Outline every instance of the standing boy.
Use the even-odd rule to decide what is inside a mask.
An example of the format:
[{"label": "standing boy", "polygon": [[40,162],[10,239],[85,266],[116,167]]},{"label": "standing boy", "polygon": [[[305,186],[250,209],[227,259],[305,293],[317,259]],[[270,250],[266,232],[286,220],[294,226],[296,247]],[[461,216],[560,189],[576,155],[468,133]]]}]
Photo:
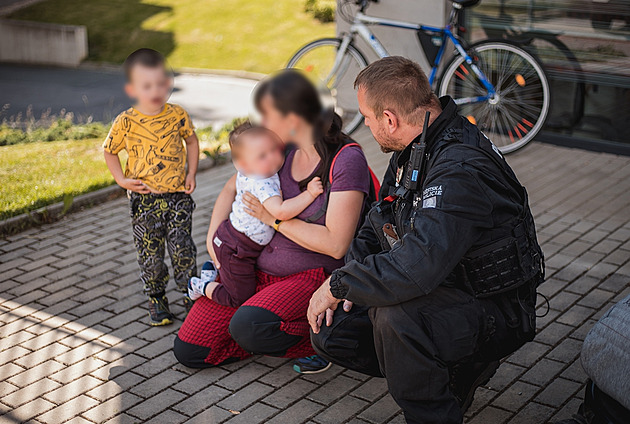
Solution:
[{"label": "standing boy", "polygon": [[[188,280],[196,274],[196,248],[191,235],[192,215],[195,205],[190,195],[195,190],[199,151],[198,140],[191,121],[186,111],[178,105],[166,103],[172,87],[172,79],[167,71],[164,57],[155,50],[143,48],[130,54],[123,65],[127,80],[125,87],[126,94],[136,101],[136,105],[121,113],[115,120],[103,146],[106,163],[117,184],[126,189],[129,197],[134,242],[140,267],[140,277],[149,300],[150,324],[155,326],[171,324],[173,320],[165,293],[169,277],[168,269],[164,262],[164,249],[168,249],[174,271],[174,278],[178,288],[182,293],[186,293]],[[124,149],[128,154],[128,159],[123,173],[118,155]],[[192,303],[186,295],[183,302],[188,309]]]}]

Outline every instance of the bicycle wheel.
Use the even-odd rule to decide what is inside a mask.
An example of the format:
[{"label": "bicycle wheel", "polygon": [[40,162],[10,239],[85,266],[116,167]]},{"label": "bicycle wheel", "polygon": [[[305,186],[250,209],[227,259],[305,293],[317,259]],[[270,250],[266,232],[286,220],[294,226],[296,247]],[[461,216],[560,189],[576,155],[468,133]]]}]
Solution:
[{"label": "bicycle wheel", "polygon": [[[503,153],[509,153],[522,147],[532,140],[544,125],[549,109],[549,85],[545,72],[536,58],[516,44],[504,41],[494,41],[486,40],[473,45],[469,52],[475,63],[494,87],[497,93],[486,101],[458,105],[460,113],[476,124],[484,132]],[[461,55],[456,55],[446,67],[439,82],[438,92],[441,96],[449,93],[456,101],[462,98],[487,95],[487,90],[471,68]]]},{"label": "bicycle wheel", "polygon": [[357,129],[363,118],[359,112],[357,97],[353,89],[353,83],[360,70],[367,66],[367,61],[359,50],[350,43],[337,70],[333,72],[336,56],[343,40],[336,38],[325,38],[311,42],[300,49],[288,62],[287,68],[294,68],[303,70],[312,80],[316,84],[326,84],[333,98],[335,110],[343,119],[345,133],[350,134]]}]

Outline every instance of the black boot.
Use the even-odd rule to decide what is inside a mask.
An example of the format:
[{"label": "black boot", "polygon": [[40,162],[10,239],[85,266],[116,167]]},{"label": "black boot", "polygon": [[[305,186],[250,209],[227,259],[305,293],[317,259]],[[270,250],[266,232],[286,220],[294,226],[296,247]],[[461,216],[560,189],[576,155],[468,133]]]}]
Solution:
[{"label": "black boot", "polygon": [[450,369],[450,389],[457,399],[463,415],[473,402],[475,390],[480,386],[486,384],[495,373],[499,366],[499,361],[494,361],[490,362],[468,362],[457,364]]}]

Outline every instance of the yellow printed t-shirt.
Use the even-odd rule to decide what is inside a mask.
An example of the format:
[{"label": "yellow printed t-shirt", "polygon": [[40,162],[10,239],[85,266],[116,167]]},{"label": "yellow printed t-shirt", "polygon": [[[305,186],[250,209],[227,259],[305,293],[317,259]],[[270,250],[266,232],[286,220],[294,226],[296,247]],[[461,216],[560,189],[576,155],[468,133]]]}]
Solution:
[{"label": "yellow printed t-shirt", "polygon": [[117,155],[121,150],[126,150],[129,156],[125,169],[124,175],[129,178],[142,180],[152,190],[160,192],[170,192],[185,191],[184,185],[186,172],[186,155],[184,139],[193,134],[194,128],[188,114],[181,106],[167,103],[159,114],[152,116],[144,115],[132,107],[117,116],[103,145],[105,151]]}]

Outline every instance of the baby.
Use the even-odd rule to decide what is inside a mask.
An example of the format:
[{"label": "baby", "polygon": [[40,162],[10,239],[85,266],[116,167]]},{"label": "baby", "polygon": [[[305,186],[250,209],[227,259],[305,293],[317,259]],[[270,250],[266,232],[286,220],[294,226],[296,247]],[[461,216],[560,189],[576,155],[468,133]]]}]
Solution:
[{"label": "baby", "polygon": [[260,253],[271,240],[274,234],[274,229],[248,214],[245,210],[242,198],[245,192],[249,192],[256,196],[266,210],[278,220],[288,220],[298,215],[312,203],[323,191],[323,186],[319,177],[313,178],[309,183],[306,190],[294,198],[283,200],[278,173],[283,164],[284,159],[281,142],[273,132],[264,128],[245,123],[235,129],[230,135],[230,145],[234,164],[237,170],[236,185],[236,195],[229,218],[220,224],[214,236],[213,245],[217,260],[221,263],[220,282],[215,282],[217,272],[211,261],[207,262],[202,269],[201,278],[194,277],[189,280],[188,291],[190,298],[195,300],[204,295],[223,305],[234,307],[238,307],[255,293],[256,283],[255,264]]}]

